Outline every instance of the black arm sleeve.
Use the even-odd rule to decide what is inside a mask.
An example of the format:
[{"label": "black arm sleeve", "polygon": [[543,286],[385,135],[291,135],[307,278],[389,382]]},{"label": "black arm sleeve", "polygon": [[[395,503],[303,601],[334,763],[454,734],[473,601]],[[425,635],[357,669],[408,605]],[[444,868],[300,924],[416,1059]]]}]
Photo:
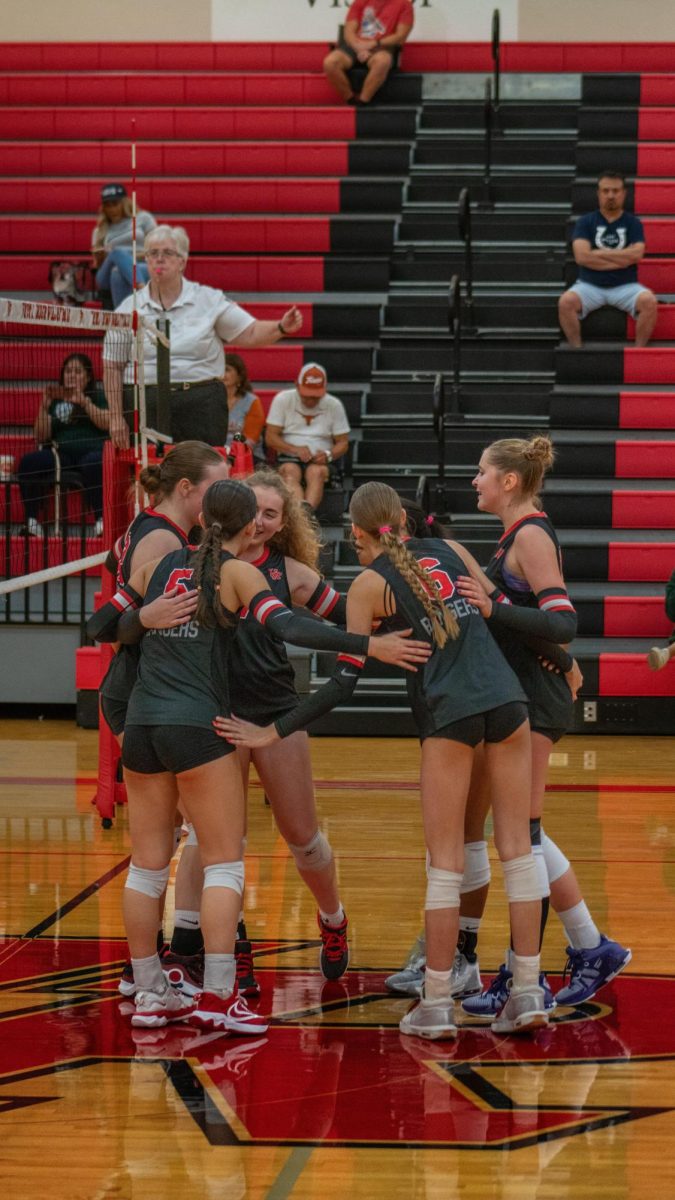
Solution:
[{"label": "black arm sleeve", "polygon": [[[554,663],[562,673],[566,673],[572,669],[574,658],[564,649],[562,645],[544,638],[518,631],[519,641],[534,652],[537,656],[545,658]],[[503,594],[495,587],[488,595],[496,604]]]},{"label": "black arm sleeve", "polygon": [[86,633],[89,638],[101,642],[113,642],[118,640],[118,623],[122,614],[128,610],[138,608],[143,602],[143,597],[127,584],[116,592],[112,599],[95,612],[89,619],[86,626]]},{"label": "black arm sleeve", "polygon": [[330,586],[321,581],[312,595],[307,601],[305,607],[323,619],[328,620],[337,625],[346,626],[346,596],[338,592]]},{"label": "black arm sleeve", "polygon": [[120,618],[117,627],[117,636],[116,640],[122,644],[131,645],[138,644],[142,639],[146,630],[141,621],[140,610],[136,609],[125,612]]},{"label": "black arm sleeve", "polygon": [[[519,633],[536,635],[558,643],[568,643],[575,637],[577,629],[577,615],[565,591],[556,590],[554,595],[562,597],[561,607],[531,608],[492,602],[492,612],[488,620]],[[540,603],[555,603],[552,589],[538,594]]]},{"label": "black arm sleeve", "polygon": [[352,634],[309,617],[299,616],[286,607],[269,589],[256,594],[250,603],[249,610],[255,619],[259,621],[270,635],[279,640],[310,649],[342,651],[352,654],[367,656],[369,637],[365,635]]},{"label": "black arm sleeve", "polygon": [[282,738],[304,728],[314,720],[323,715],[341,703],[346,703],[351,697],[361,674],[363,664],[355,659],[340,654],[337,661],[333,675],[321,688],[301,701],[297,707],[274,722],[278,734]]}]

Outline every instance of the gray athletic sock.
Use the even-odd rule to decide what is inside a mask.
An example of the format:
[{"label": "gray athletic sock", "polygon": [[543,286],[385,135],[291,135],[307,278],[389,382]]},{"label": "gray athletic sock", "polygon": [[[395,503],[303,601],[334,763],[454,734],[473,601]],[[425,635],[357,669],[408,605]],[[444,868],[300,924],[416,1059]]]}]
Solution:
[{"label": "gray athletic sock", "polygon": [[204,963],[204,991],[214,993],[224,999],[228,998],[234,991],[236,968],[235,958],[234,954],[214,954],[206,953]]},{"label": "gray athletic sock", "polygon": [[158,955],[156,953],[150,956],[138,959],[131,959],[135,983],[137,990],[155,992],[161,994],[166,990],[167,984]]}]

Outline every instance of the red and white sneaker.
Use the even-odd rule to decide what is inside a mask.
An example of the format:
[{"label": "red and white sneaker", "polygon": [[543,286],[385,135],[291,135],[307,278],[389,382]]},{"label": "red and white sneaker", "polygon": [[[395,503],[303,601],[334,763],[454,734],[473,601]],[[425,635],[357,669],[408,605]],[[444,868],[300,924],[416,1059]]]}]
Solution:
[{"label": "red and white sneaker", "polygon": [[194,999],[186,996],[168,985],[163,993],[139,990],[135,994],[135,1010],[130,1018],[132,1026],[151,1027],[163,1026],[172,1022],[189,1020],[195,1005]]},{"label": "red and white sneaker", "polygon": [[264,1034],[268,1028],[268,1022],[250,1009],[244,999],[236,995],[224,999],[211,992],[204,992],[196,999],[196,1004],[189,1017],[190,1023],[206,1029],[220,1030],[243,1035],[258,1036]]},{"label": "red and white sneaker", "polygon": [[204,962],[203,955],[181,956],[169,950],[161,959],[164,974],[170,984],[185,995],[193,997],[201,993],[203,989],[203,978]]}]

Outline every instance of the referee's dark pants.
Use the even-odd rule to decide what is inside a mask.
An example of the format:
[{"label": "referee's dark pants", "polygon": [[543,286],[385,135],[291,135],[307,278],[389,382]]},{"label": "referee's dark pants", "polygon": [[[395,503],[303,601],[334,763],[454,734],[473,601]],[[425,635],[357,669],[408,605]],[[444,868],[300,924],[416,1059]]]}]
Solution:
[{"label": "referee's dark pants", "polygon": [[[145,393],[147,426],[171,436],[174,443],[195,439],[216,446],[223,446],[227,441],[228,421],[227,393],[223,380],[212,379],[201,382],[193,383],[171,383],[170,395],[169,420],[171,426],[167,431],[158,427],[157,386],[146,384]],[[123,390],[123,413],[131,431],[133,429],[134,412],[133,401],[133,387],[125,386]]]}]

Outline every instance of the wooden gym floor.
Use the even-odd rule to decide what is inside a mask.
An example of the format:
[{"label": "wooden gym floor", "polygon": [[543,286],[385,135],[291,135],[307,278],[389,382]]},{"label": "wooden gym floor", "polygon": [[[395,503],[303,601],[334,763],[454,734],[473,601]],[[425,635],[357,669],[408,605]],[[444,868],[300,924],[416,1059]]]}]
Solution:
[{"label": "wooden gym floor", "polygon": [[[351,923],[352,962],[344,983],[323,986],[318,971],[315,914],[256,784],[251,787],[247,895],[248,923],[263,991],[260,1009],[273,1012],[274,1022],[266,1039],[228,1039],[185,1028],[135,1032],[121,1013],[116,984],[126,954],[119,906],[129,848],[123,811],[112,830],[103,831],[91,805],[97,737],[66,722],[0,721],[0,1046],[0,1157],[6,1192],[30,1200],[172,1200],[307,1200],[333,1194],[358,1200],[622,1200],[671,1200],[675,1195],[675,970],[675,742],[669,739],[568,737],[555,748],[549,779],[546,827],[573,860],[599,926],[634,950],[629,970],[585,1007],[559,1010],[551,1026],[531,1038],[495,1038],[485,1026],[467,1021],[456,1044],[424,1043],[398,1035],[397,1023],[409,1002],[386,995],[382,978],[403,962],[419,928],[423,890],[423,853],[416,786],[417,746],[413,740],[314,740],[313,755],[322,822],[339,856],[341,884]],[[479,948],[484,978],[499,966],[508,935],[498,867]],[[543,959],[555,990],[566,960],[560,925],[550,918]]]}]

